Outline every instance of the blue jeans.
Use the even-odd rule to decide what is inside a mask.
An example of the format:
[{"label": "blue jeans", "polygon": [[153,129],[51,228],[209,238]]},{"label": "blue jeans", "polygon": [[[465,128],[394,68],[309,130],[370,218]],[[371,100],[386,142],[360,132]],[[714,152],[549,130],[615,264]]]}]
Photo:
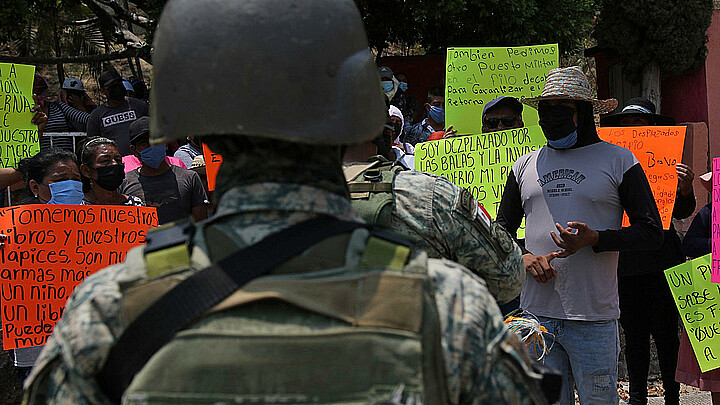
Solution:
[{"label": "blue jeans", "polygon": [[[617,363],[620,350],[617,320],[596,322],[586,321],[576,321],[542,317],[538,317],[542,326],[546,327],[550,333],[555,334],[555,342],[550,351],[543,359],[544,364],[561,372],[563,384],[559,404],[564,405],[575,405],[574,392],[574,386],[576,385],[581,405],[597,404],[601,405],[618,404],[617,383]],[[552,344],[552,337],[547,337],[547,345]]]}]

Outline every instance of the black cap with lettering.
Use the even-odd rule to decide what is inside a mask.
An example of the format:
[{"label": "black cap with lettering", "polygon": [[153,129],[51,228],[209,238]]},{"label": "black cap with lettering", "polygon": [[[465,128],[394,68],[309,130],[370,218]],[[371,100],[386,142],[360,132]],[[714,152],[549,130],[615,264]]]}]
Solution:
[{"label": "black cap with lettering", "polygon": [[98,79],[98,83],[100,87],[104,87],[110,83],[116,80],[122,80],[121,76],[115,71],[103,71],[100,75]]},{"label": "black cap with lettering", "polygon": [[129,127],[129,135],[131,144],[135,144],[137,139],[144,135],[149,135],[149,117],[145,116],[132,122]]}]

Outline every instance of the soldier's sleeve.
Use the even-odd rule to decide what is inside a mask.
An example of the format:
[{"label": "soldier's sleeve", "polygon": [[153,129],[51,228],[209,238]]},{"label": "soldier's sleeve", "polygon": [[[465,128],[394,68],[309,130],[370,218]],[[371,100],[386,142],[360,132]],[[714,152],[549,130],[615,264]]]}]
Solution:
[{"label": "soldier's sleeve", "polygon": [[524,348],[515,335],[510,332],[504,324],[498,307],[481,280],[458,264],[443,260],[430,259],[428,263],[429,274],[432,279],[442,332],[442,338],[446,367],[446,375],[451,404],[542,404],[546,402],[536,383],[539,376],[532,371],[530,360]]},{"label": "soldier's sleeve", "polygon": [[455,186],[443,177],[436,177],[433,195],[432,208],[433,222],[438,224],[440,235],[450,252],[449,258],[466,267],[486,281],[487,287],[498,303],[505,303],[517,297],[522,291],[525,279],[525,272],[520,249],[509,234],[497,222],[490,222],[478,207],[478,203],[469,190]]},{"label": "soldier's sleeve", "polygon": [[121,296],[116,278],[120,264],[101,271],[87,279],[77,287],[67,302],[63,316],[55,326],[53,334],[46,344],[25,384],[25,404],[111,404],[95,381],[95,376],[101,369],[110,348],[120,332],[120,308]]}]

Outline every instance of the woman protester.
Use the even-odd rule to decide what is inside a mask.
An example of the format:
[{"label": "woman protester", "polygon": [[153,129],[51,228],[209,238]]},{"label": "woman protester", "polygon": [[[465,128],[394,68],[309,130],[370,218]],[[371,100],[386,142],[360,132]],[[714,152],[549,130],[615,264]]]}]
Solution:
[{"label": "woman protester", "polygon": [[[70,132],[76,130],[87,123],[89,117],[88,113],[78,110],[65,103],[58,101],[51,101],[47,96],[49,86],[45,78],[36,73],[33,85],[33,92],[36,103],[36,110],[44,113],[47,117],[47,121],[44,127],[44,132]],[[40,135],[40,149],[50,148],[52,146],[62,148],[73,152],[74,139],[72,137],[62,136],[55,137],[51,140],[48,136]]]},{"label": "woman protester", "polygon": [[[65,103],[78,110],[89,114],[98,106],[87,93],[84,88],[83,82],[79,78],[69,77],[63,83],[60,90],[60,100]],[[82,131],[86,131],[86,124],[82,124],[78,129]]]},{"label": "woman protester", "polygon": [[[18,170],[22,173],[31,197],[25,200],[24,204],[48,204],[81,205],[83,198],[81,178],[75,155],[63,149],[53,147],[44,149],[34,156],[21,160],[18,165]],[[14,364],[17,368],[21,379],[25,378],[32,368],[43,346],[14,349]]]},{"label": "woman protester", "polygon": [[84,140],[79,153],[80,168],[85,196],[82,204],[145,206],[144,202],[138,197],[121,194],[118,189],[125,177],[123,159],[114,142],[108,138],[102,137],[95,137]]},{"label": "woman protester", "polygon": [[[703,391],[711,391],[711,401],[713,405],[720,405],[720,369],[715,369],[705,372],[701,372],[700,367],[687,335],[687,331],[683,329],[680,343],[675,381],[695,387]],[[690,258],[697,258],[711,253],[712,243],[711,233],[712,219],[712,203],[708,203],[696,214],[682,242],[684,253]],[[700,176],[701,183],[712,196],[712,171]]]}]

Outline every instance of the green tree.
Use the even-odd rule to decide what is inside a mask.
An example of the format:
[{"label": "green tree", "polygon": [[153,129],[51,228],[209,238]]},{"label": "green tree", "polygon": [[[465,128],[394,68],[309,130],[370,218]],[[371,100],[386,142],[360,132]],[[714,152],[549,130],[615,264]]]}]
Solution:
[{"label": "green tree", "polygon": [[[417,0],[355,0],[364,21],[370,45],[380,56],[390,44],[422,45],[428,53],[441,53],[448,46],[514,46],[558,42],[563,53],[570,54],[580,49],[590,29],[595,13],[594,0],[443,0],[439,1]],[[16,61],[30,63],[95,62],[137,55],[149,61],[149,51],[156,22],[166,0],[137,0],[131,3],[126,0],[4,0],[10,4],[0,10],[0,17],[4,22],[0,29],[0,42],[6,43],[13,39],[23,41],[28,45]],[[39,26],[49,21],[59,35],[59,48],[43,48],[43,44],[32,43],[37,39],[28,33],[28,26]],[[102,39],[106,49],[101,49],[98,39]],[[10,60],[1,55],[0,60]]]},{"label": "green tree", "polygon": [[425,0],[356,0],[364,19],[371,46],[381,53],[389,44],[398,42],[421,45],[430,53],[442,53],[445,48],[453,46],[516,46],[546,43],[559,43],[562,53],[569,54],[580,49],[591,28],[595,13],[595,0],[448,0],[432,2]]},{"label": "green tree", "polygon": [[705,61],[707,50],[706,46],[707,38],[706,32],[711,22],[713,6],[712,0],[643,0],[637,1],[615,0],[602,0],[600,14],[595,32],[599,47],[608,50],[611,56],[616,56],[622,61],[625,74],[632,80],[639,81],[646,66],[657,63],[661,72],[679,74],[698,69]]},{"label": "green tree", "polygon": [[[71,62],[88,63],[99,68],[101,63],[111,60],[138,56],[150,60],[150,45],[143,37],[154,30],[155,21],[135,3],[131,3],[127,0],[4,0],[8,2],[8,7],[0,8],[0,16],[3,20],[0,30],[0,43],[5,45],[4,50],[7,55],[0,55],[0,61],[36,64],[58,64],[58,77],[61,81],[64,77],[62,64]],[[151,11],[155,11],[155,2],[151,0],[142,3],[150,5]]]}]

